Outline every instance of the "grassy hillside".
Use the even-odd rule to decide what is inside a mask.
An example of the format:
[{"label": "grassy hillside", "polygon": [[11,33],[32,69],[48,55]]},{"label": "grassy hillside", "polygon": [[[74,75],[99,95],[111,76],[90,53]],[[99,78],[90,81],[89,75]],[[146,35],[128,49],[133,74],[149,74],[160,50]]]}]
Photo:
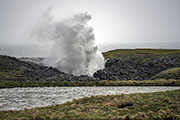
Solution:
[{"label": "grassy hillside", "polygon": [[75,76],[61,72],[55,68],[40,65],[32,62],[22,61],[14,57],[4,56],[0,55],[0,84],[5,82],[7,84],[11,84],[11,82],[17,83],[24,84],[23,82],[35,82],[33,83],[40,82],[50,82],[71,81],[93,81],[98,79],[86,76]]},{"label": "grassy hillside", "polygon": [[18,81],[36,81],[44,79],[49,77],[58,76],[56,75],[60,72],[55,69],[51,69],[47,67],[43,66],[39,66],[33,63],[28,62],[24,62],[19,60],[14,57],[4,56],[0,55],[0,80]]},{"label": "grassy hillside", "polygon": [[107,51],[109,52],[104,52],[103,55],[105,58],[111,58],[120,56],[124,56],[136,54],[149,54],[154,56],[157,55],[161,55],[176,54],[180,54],[180,50],[174,49],[115,49],[117,50]]},{"label": "grassy hillside", "polygon": [[65,120],[72,119],[108,119],[131,120],[145,120],[149,119],[154,120],[179,120],[180,118],[180,89],[175,91],[162,92],[152,93],[134,94],[124,95],[119,95],[97,96],[93,96],[89,98],[84,98],[65,103],[65,104],[51,106],[49,107],[36,108],[27,110],[17,111],[0,111],[0,118],[3,120],[10,120],[15,119],[22,120],[26,119],[27,120],[50,120],[67,119]]},{"label": "grassy hillside", "polygon": [[165,70],[156,75],[151,78],[152,79],[176,79],[180,80],[180,67],[176,67],[178,68],[173,68]]}]

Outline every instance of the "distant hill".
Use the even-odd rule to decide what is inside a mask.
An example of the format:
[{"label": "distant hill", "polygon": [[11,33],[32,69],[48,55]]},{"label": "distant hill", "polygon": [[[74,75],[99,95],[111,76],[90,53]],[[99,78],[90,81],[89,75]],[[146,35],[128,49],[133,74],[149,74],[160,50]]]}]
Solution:
[{"label": "distant hill", "polygon": [[105,52],[116,49],[137,49],[141,48],[148,49],[180,49],[180,42],[175,42],[163,43],[159,42],[161,43],[151,43],[143,42],[145,43],[141,42],[139,42],[134,43],[102,43],[98,44],[98,49],[103,52]]}]

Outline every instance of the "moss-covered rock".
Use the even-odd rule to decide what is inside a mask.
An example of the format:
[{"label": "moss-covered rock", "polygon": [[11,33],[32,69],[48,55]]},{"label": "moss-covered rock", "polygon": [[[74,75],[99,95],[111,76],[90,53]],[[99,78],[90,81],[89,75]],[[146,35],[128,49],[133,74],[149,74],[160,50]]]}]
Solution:
[{"label": "moss-covered rock", "polygon": [[180,67],[175,67],[177,68],[173,68],[165,70],[156,75],[151,78],[152,79],[175,79],[180,80]]}]

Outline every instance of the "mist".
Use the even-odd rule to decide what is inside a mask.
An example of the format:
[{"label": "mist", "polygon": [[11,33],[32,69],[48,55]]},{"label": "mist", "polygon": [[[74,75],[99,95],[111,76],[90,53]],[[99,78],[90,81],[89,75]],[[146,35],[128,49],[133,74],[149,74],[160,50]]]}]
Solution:
[{"label": "mist", "polygon": [[95,44],[95,40],[93,30],[93,28],[88,25],[88,21],[91,20],[91,15],[86,12],[84,13],[78,13],[67,18],[61,19],[57,21],[55,21],[51,11],[52,8],[48,8],[39,20],[32,30],[31,37],[30,39],[34,39],[40,44],[41,44],[47,48],[50,52],[44,60],[43,62],[45,65],[54,67],[66,73],[72,74],[77,76],[82,75],[86,75],[93,76],[93,73],[100,69],[104,69],[104,59],[102,55],[98,50],[97,46]]},{"label": "mist", "polygon": [[[76,58],[71,55],[93,56],[96,59],[104,59],[100,57],[95,56],[102,56],[99,51],[103,52],[114,49],[133,49],[137,48],[172,49],[180,49],[180,13],[179,15],[180,7],[179,8],[180,0],[112,0],[75,0],[77,1],[69,0],[37,0],[39,1],[31,0],[0,0],[0,7],[0,54],[18,57],[44,57],[49,58],[44,61],[47,65],[57,67],[61,69],[65,66],[68,68],[67,64],[76,66],[76,64],[71,64]],[[65,40],[74,36],[78,36],[81,41],[73,40],[67,41]],[[72,26],[79,27],[83,22],[83,28],[80,27],[75,33]],[[65,72],[71,73],[79,75],[82,72],[75,73],[66,68]],[[90,38],[85,37],[86,41],[83,44],[81,33],[83,36],[89,36]],[[58,57],[60,54],[68,56],[63,59]],[[75,20],[75,16],[81,16],[82,20]],[[84,74],[91,74],[94,72],[86,72],[91,70],[90,69],[89,67]],[[91,68],[92,71],[98,68],[104,68],[99,66]],[[78,66],[78,70],[82,71],[83,67]],[[81,52],[81,51],[89,51],[94,54],[86,54],[90,52]],[[92,66],[98,66],[91,61],[87,66],[92,62]],[[47,9],[51,4],[54,7]],[[76,25],[71,25],[76,21]],[[30,37],[29,39],[29,33],[31,33]],[[74,47],[79,45],[81,47]],[[76,52],[74,54],[70,51]],[[69,60],[66,64],[67,59]],[[68,17],[63,17],[68,15]],[[68,44],[68,42],[73,44]],[[88,11],[88,13],[84,12]],[[71,58],[71,62],[69,58]],[[84,50],[77,50],[82,49]]]}]

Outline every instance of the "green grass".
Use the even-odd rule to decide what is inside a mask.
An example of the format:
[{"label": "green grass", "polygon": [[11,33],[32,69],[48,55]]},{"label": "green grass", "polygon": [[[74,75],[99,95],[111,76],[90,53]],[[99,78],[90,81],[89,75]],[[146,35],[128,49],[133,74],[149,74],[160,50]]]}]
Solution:
[{"label": "green grass", "polygon": [[68,102],[64,104],[51,106],[47,107],[38,108],[22,110],[20,111],[0,111],[0,116],[1,120],[54,120],[83,119],[105,119],[134,120],[145,120],[149,119],[154,120],[179,120],[180,118],[180,90],[175,90],[177,91],[158,92],[154,93],[147,93],[123,95],[117,95],[99,96],[95,96],[78,99],[71,102]]},{"label": "green grass", "polygon": [[168,70],[163,71],[156,75],[151,78],[152,79],[179,79],[180,81],[180,67],[175,67],[177,68],[166,69]]},{"label": "green grass", "polygon": [[138,81],[134,80],[122,81],[109,81],[111,80],[96,81],[80,82],[81,81],[74,82],[70,82],[66,81],[62,82],[54,81],[50,82],[44,81],[36,81],[38,82],[32,81],[1,81],[0,79],[0,88],[5,88],[22,87],[36,87],[51,86],[55,87],[56,86],[180,86],[180,80],[171,79],[167,80],[163,79],[159,79],[155,80],[150,80]]},{"label": "green grass", "polygon": [[180,50],[174,49],[115,49],[117,50],[107,51],[109,52],[104,52],[103,55],[105,58],[109,58],[121,56],[126,56],[132,54],[130,55],[135,54],[145,54],[158,55],[162,55],[173,54],[180,53]]}]

